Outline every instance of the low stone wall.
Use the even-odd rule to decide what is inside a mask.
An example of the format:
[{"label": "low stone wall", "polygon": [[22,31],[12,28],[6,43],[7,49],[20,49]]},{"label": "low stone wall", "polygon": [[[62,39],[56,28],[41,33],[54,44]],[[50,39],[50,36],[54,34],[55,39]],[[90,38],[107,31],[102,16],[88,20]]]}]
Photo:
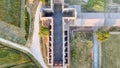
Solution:
[{"label": "low stone wall", "polygon": [[23,31],[19,28],[10,24],[5,23],[1,21],[0,22],[0,37],[5,39],[8,40],[9,40],[16,43],[23,45],[26,43],[25,36],[25,31]]}]

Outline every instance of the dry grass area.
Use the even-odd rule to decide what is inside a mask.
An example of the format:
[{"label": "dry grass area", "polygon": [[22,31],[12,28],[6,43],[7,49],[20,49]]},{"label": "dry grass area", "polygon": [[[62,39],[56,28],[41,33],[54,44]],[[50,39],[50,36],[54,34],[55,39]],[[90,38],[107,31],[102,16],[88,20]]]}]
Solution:
[{"label": "dry grass area", "polygon": [[45,38],[41,38],[41,44],[42,56],[45,62],[48,66],[49,68],[48,61],[48,49],[47,51],[48,47],[48,41],[49,43],[48,38],[49,37],[43,37]]},{"label": "dry grass area", "polygon": [[41,38],[41,42],[42,48],[41,47],[42,51],[42,55],[44,59],[44,60],[47,64],[47,45],[44,43],[46,42],[45,38]]},{"label": "dry grass area", "polygon": [[120,35],[110,35],[110,37],[108,41],[102,43],[102,64],[101,68],[120,68]]},{"label": "dry grass area", "polygon": [[93,47],[92,41],[92,37],[93,37],[92,33],[78,32],[77,31],[72,39],[71,37],[70,44],[70,53],[71,51],[70,55],[71,54],[70,58],[71,56],[70,67],[71,68],[92,68],[92,48],[93,50],[92,45]]}]

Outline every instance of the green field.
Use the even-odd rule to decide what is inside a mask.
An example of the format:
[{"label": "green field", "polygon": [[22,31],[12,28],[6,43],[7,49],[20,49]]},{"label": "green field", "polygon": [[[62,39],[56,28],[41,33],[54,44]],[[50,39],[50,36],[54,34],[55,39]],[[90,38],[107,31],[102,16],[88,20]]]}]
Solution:
[{"label": "green field", "polygon": [[110,35],[110,37],[108,41],[104,42],[101,44],[102,48],[102,62],[101,60],[102,63],[101,68],[120,68],[120,35]]},{"label": "green field", "polygon": [[32,63],[28,62],[30,63],[27,63],[19,65],[18,65],[10,68],[39,68],[37,66]]},{"label": "green field", "polygon": [[25,37],[25,31],[22,31],[20,28],[13,25],[8,24],[4,22],[0,22],[0,37],[13,42],[16,43],[23,45],[25,45],[26,42]]},{"label": "green field", "polygon": [[20,26],[20,9],[21,5],[19,4],[21,4],[20,0],[0,0],[0,20],[5,22],[8,23],[12,24],[16,26]]},{"label": "green field", "polygon": [[26,55],[16,50],[5,47],[4,48],[0,48],[0,68],[37,68],[37,66],[33,63],[35,62],[31,61],[31,59]]},{"label": "green field", "polygon": [[92,38],[93,37],[92,33],[87,33],[81,32],[83,33],[79,32],[76,32],[74,35],[74,37],[71,37],[70,40],[70,53],[71,51],[70,56],[71,59],[70,64],[70,68],[92,68],[92,45],[93,47]]},{"label": "green field", "polygon": [[[29,33],[28,30],[29,32],[28,28],[29,30],[29,26],[28,21],[29,22],[27,19],[27,23],[28,25],[26,25],[26,21],[24,25],[24,8],[25,7],[24,4],[25,0],[0,0],[0,37],[19,44],[25,45],[26,41],[25,36],[27,39],[27,34]],[[24,26],[27,26],[26,30],[27,30],[25,33]]]}]

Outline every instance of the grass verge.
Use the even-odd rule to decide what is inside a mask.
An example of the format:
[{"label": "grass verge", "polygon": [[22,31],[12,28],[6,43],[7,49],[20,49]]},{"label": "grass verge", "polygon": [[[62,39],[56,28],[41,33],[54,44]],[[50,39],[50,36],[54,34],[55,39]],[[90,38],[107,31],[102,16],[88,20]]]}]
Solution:
[{"label": "grass verge", "polygon": [[[28,57],[24,54],[16,50],[10,48],[4,47],[5,48],[0,48],[0,68],[10,68],[8,67],[13,68],[20,65],[31,63],[34,65],[34,63],[32,63],[31,59],[28,58],[30,57]],[[29,66],[28,65],[28,67],[29,67]]]},{"label": "grass verge", "polygon": [[120,48],[119,50],[120,46],[119,43],[120,45],[120,35],[110,35],[110,37],[108,41],[104,42],[103,42],[101,46],[102,46],[102,64],[101,68],[120,68],[120,57],[119,59],[120,55]]}]

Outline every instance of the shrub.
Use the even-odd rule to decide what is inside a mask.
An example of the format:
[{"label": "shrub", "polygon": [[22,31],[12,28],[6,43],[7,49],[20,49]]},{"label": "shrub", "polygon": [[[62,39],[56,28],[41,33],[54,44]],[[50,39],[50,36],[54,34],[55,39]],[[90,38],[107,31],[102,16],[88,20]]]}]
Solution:
[{"label": "shrub", "polygon": [[88,11],[104,11],[106,4],[104,1],[105,0],[89,0],[86,6]]},{"label": "shrub", "polygon": [[49,29],[47,27],[41,26],[39,34],[41,37],[44,37],[48,35],[49,33]]},{"label": "shrub", "polygon": [[103,42],[107,40],[108,40],[109,36],[110,36],[108,31],[98,31],[97,34],[97,40],[101,42]]}]

